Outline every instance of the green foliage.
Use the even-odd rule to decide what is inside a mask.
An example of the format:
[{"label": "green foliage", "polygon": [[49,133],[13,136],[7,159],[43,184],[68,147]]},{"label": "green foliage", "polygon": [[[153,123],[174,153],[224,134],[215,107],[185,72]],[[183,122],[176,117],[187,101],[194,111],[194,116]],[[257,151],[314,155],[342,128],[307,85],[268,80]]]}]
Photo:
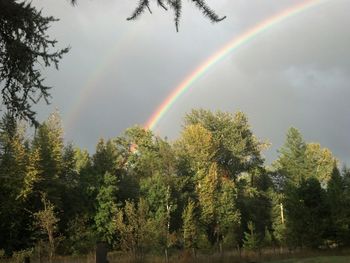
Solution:
[{"label": "green foliage", "polygon": [[324,236],[327,225],[326,219],[328,218],[329,209],[326,202],[326,193],[321,187],[320,182],[314,178],[309,178],[300,182],[300,186],[292,186],[288,189],[288,193],[286,199],[286,210],[287,238],[290,243],[291,244],[303,247],[304,246],[314,248],[318,248],[322,243],[322,237]]},{"label": "green foliage", "polygon": [[303,139],[301,134],[298,130],[294,128],[290,128],[287,133],[285,145],[284,143],[283,147],[279,151],[279,157],[275,165],[280,173],[285,177],[286,183],[296,184],[296,185],[300,184],[305,177],[307,172],[305,163],[306,157],[305,151],[307,146]]},{"label": "green foliage", "polygon": [[207,176],[204,177],[201,181],[198,186],[198,192],[199,200],[201,208],[201,219],[206,225],[210,225],[216,221],[217,211],[216,211],[218,200],[219,182],[217,166],[214,162],[210,168]]},{"label": "green foliage", "polygon": [[24,131],[11,115],[5,115],[0,123],[0,211],[0,247],[4,248],[6,255],[10,255],[15,250],[21,250],[25,244],[29,243],[27,224],[30,219],[28,212],[22,209],[27,205],[27,195],[32,192],[28,181],[32,179],[36,180],[36,172],[32,170],[32,161],[30,157],[25,144]]},{"label": "green foliage", "polygon": [[273,243],[272,236],[270,232],[266,226],[265,228],[265,232],[264,237],[262,241],[262,246],[267,247],[271,247]]},{"label": "green foliage", "polygon": [[[232,234],[239,228],[240,224],[240,212],[237,207],[236,203],[237,197],[236,191],[234,183],[226,178],[222,178],[221,185],[221,190],[218,199],[217,209],[218,211],[218,216],[217,220],[218,224],[216,232],[222,242],[224,241],[226,236]],[[233,239],[230,244],[227,238],[225,244],[232,247],[237,244]]]},{"label": "green foliage", "polygon": [[[113,141],[109,139],[106,143],[102,138],[98,142],[96,147],[96,151],[92,158],[93,164],[93,169],[97,175],[103,175],[107,172],[112,173],[114,173],[117,167],[116,168],[116,163],[115,161],[117,157],[117,153],[115,145]],[[102,179],[104,178],[99,178]]]},{"label": "green foliage", "polygon": [[182,215],[183,223],[183,236],[184,244],[185,248],[197,248],[198,246],[198,235],[199,235],[197,218],[195,211],[195,205],[194,201],[190,200],[189,200],[184,210]]},{"label": "green foliage", "polygon": [[272,206],[271,213],[271,217],[273,233],[273,238],[276,244],[282,247],[286,244],[286,224],[284,203],[285,203],[284,195],[280,193],[277,193],[273,191],[270,191],[269,193],[271,200]]},{"label": "green foliage", "polygon": [[132,253],[136,256],[142,257],[145,250],[150,248],[155,241],[151,238],[155,234],[151,232],[153,224],[153,220],[150,214],[149,207],[146,201],[141,198],[136,206],[133,202],[126,201],[125,205],[123,209],[119,209],[116,215],[116,229],[118,233],[120,246],[123,250],[128,251]]},{"label": "green foliage", "polygon": [[199,182],[198,189],[198,195],[201,211],[201,220],[206,226],[209,239],[213,243],[221,245],[224,237],[230,231],[234,231],[239,224],[240,218],[240,214],[235,204],[236,198],[235,188],[233,182],[221,175],[216,163],[213,163],[209,170],[208,174]]},{"label": "green foliage", "polygon": [[321,148],[320,144],[314,143],[308,143],[306,147],[305,153],[306,157],[305,164],[306,162],[307,169],[309,176],[315,176],[320,182],[322,187],[326,187],[328,183],[331,178],[333,170],[336,160],[330,150],[326,148]]},{"label": "green foliage", "polygon": [[343,177],[340,173],[334,162],[333,171],[330,180],[328,184],[327,193],[327,203],[330,210],[330,214],[329,221],[327,225],[327,233],[331,240],[340,246],[345,246],[349,244],[350,224],[350,204],[349,206],[350,197],[348,189],[349,185],[348,179],[345,170]]},{"label": "green foliage", "polygon": [[86,215],[80,216],[82,215],[78,215],[69,221],[67,225],[67,229],[65,237],[66,237],[59,248],[61,252],[65,254],[78,255],[83,255],[93,251],[96,244],[97,240],[96,232],[91,225],[87,216]]},{"label": "green foliage", "polygon": [[[188,125],[184,130],[181,135],[181,139],[177,142],[178,146],[186,156],[190,157],[191,167],[196,171],[208,171],[210,163],[213,159],[215,155],[215,151],[217,150],[212,134],[200,124],[195,124],[193,125]],[[197,176],[200,180],[200,172],[198,172]]]},{"label": "green foliage", "polygon": [[241,113],[233,114],[197,110],[187,116],[181,137],[173,143],[155,136],[152,132],[138,127],[130,128],[118,138],[98,141],[95,153],[91,154],[63,141],[63,131],[58,113],[54,113],[39,127],[31,141],[26,134],[25,127],[10,115],[6,115],[0,123],[0,247],[8,257],[15,252],[37,247],[41,255],[53,257],[54,253],[63,254],[88,254],[98,241],[105,241],[114,249],[128,251],[141,261],[145,259],[145,253],[165,253],[167,259],[174,249],[189,249],[195,254],[196,248],[208,251],[231,249],[240,246],[252,251],[279,246],[319,248],[326,246],[348,246],[350,242],[350,171],[345,168],[340,173],[336,160],[329,150],[315,143],[307,144],[296,129],[291,129],[287,135],[287,140],[271,170],[264,167],[261,154],[264,144],[257,140],[250,129],[245,115]]},{"label": "green foliage", "polygon": [[40,229],[43,234],[47,236],[47,239],[49,243],[49,261],[52,262],[52,260],[55,254],[55,251],[59,241],[59,239],[57,235],[57,225],[59,221],[59,219],[54,211],[55,209],[54,205],[48,200],[45,194],[44,195],[43,193],[42,198],[43,209],[35,213],[34,216],[35,217],[37,221],[37,225]]},{"label": "green foliage", "polygon": [[279,151],[280,155],[275,165],[279,173],[280,173],[285,177],[286,183],[291,184],[299,185],[301,181],[311,177],[315,177],[320,181],[322,186],[326,187],[331,176],[334,162],[336,161],[329,149],[325,148],[321,148],[320,144],[312,143],[305,143],[299,131],[294,128],[290,128],[288,132],[285,144]]},{"label": "green foliage", "polygon": [[247,171],[261,165],[263,161],[260,154],[262,149],[267,145],[265,143],[259,142],[252,132],[248,123],[248,120],[244,113],[240,112],[233,114],[221,112],[219,111],[215,113],[202,109],[200,110],[192,110],[192,112],[185,117],[185,126],[199,124],[211,133],[216,149],[214,159],[223,170],[234,180],[243,172]]},{"label": "green foliage", "polygon": [[104,176],[103,184],[100,189],[97,198],[98,205],[96,214],[94,218],[98,235],[101,240],[102,241],[106,242],[111,245],[114,245],[116,241],[116,226],[114,222],[114,219],[116,215],[118,205],[116,197],[117,187],[117,178],[113,175],[108,172],[106,172]]},{"label": "green foliage", "polygon": [[243,246],[245,248],[249,250],[253,250],[254,251],[261,247],[261,241],[259,236],[255,233],[255,229],[254,224],[250,221],[249,220],[247,227],[248,227],[248,231],[244,233],[245,235]]},{"label": "green foliage", "polygon": [[63,130],[60,117],[57,111],[49,116],[48,120],[39,126],[33,140],[33,151],[37,151],[39,156],[36,168],[38,172],[37,176],[38,178],[37,183],[33,186],[33,190],[35,193],[36,203],[40,198],[39,193],[46,193],[47,197],[58,209],[62,208],[61,192],[64,186],[61,181],[64,166],[63,153],[64,148],[63,137]]}]

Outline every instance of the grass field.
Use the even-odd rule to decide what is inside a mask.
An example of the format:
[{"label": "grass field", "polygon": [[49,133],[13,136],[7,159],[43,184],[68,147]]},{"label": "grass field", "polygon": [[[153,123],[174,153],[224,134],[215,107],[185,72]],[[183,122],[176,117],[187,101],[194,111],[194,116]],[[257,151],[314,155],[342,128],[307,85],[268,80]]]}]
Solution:
[{"label": "grass field", "polygon": [[269,263],[350,263],[350,256],[323,256],[321,257],[316,257],[300,259],[290,259],[278,261],[269,261]]},{"label": "grass field", "polygon": [[[210,254],[198,253],[196,258],[191,257],[189,253],[185,253],[182,251],[173,251],[170,256],[169,263],[246,263],[250,262],[263,263],[350,263],[350,250],[322,251],[303,250],[290,252],[285,250],[283,253],[277,253],[272,250],[265,250],[260,254],[242,251],[241,257],[236,251],[227,251],[223,254],[213,253],[215,254]],[[164,255],[145,255],[144,261],[137,260],[132,256],[119,251],[108,253],[108,263],[166,263]],[[94,263],[94,253],[78,256],[58,256],[54,258],[53,263]],[[0,263],[23,263],[23,259],[19,258],[5,259],[0,259]],[[40,261],[36,258],[32,258],[30,263],[39,263]],[[40,262],[49,262],[45,259]]]}]

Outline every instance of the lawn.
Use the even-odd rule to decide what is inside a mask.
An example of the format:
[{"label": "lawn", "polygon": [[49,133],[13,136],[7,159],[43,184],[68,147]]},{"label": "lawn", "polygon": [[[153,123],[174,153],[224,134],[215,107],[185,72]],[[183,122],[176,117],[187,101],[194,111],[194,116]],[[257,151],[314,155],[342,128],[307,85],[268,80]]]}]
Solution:
[{"label": "lawn", "polygon": [[270,263],[349,263],[350,261],[350,256],[320,256],[322,257],[317,257],[298,259],[291,259],[276,261],[270,261]]}]

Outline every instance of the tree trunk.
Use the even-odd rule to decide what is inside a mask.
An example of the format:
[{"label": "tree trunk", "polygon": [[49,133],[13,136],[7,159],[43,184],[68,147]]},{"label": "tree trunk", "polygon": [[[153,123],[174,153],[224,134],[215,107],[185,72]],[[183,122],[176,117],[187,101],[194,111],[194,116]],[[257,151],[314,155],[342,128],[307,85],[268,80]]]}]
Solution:
[{"label": "tree trunk", "polygon": [[168,260],[168,250],[169,249],[165,248],[165,255],[166,263],[170,262]]}]

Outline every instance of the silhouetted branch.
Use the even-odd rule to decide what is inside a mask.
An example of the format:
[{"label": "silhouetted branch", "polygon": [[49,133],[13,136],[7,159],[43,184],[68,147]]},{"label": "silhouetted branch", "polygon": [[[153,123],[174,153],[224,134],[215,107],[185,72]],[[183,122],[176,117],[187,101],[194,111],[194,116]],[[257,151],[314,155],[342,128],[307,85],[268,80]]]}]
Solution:
[{"label": "silhouetted branch", "polygon": [[[178,31],[180,18],[181,18],[182,8],[182,1],[184,0],[156,0],[158,5],[164,9],[167,10],[166,4],[172,9],[174,10],[174,21],[175,23],[176,31]],[[204,0],[192,0],[195,4],[197,8],[201,10],[204,16],[208,17],[212,22],[219,22],[226,18],[226,16],[222,17],[220,17],[206,4]],[[126,19],[129,20],[133,20],[140,16],[144,11],[146,7],[147,7],[150,12],[151,13],[152,13],[150,8],[149,7],[149,0],[140,0],[140,1],[138,5],[131,16]]]},{"label": "silhouetted branch", "polygon": [[205,16],[209,18],[212,22],[219,22],[225,19],[226,17],[227,16],[221,17],[219,17],[212,9],[207,6],[204,0],[192,0],[195,4],[202,12]]},{"label": "silhouetted branch", "polygon": [[134,11],[131,16],[126,19],[129,20],[133,20],[140,16],[144,11],[146,7],[150,12],[151,13],[152,13],[149,7],[149,0],[140,0],[139,4]]},{"label": "silhouetted branch", "polygon": [[167,11],[168,10],[163,1],[164,0],[157,0],[158,5],[162,7],[163,9]]}]

